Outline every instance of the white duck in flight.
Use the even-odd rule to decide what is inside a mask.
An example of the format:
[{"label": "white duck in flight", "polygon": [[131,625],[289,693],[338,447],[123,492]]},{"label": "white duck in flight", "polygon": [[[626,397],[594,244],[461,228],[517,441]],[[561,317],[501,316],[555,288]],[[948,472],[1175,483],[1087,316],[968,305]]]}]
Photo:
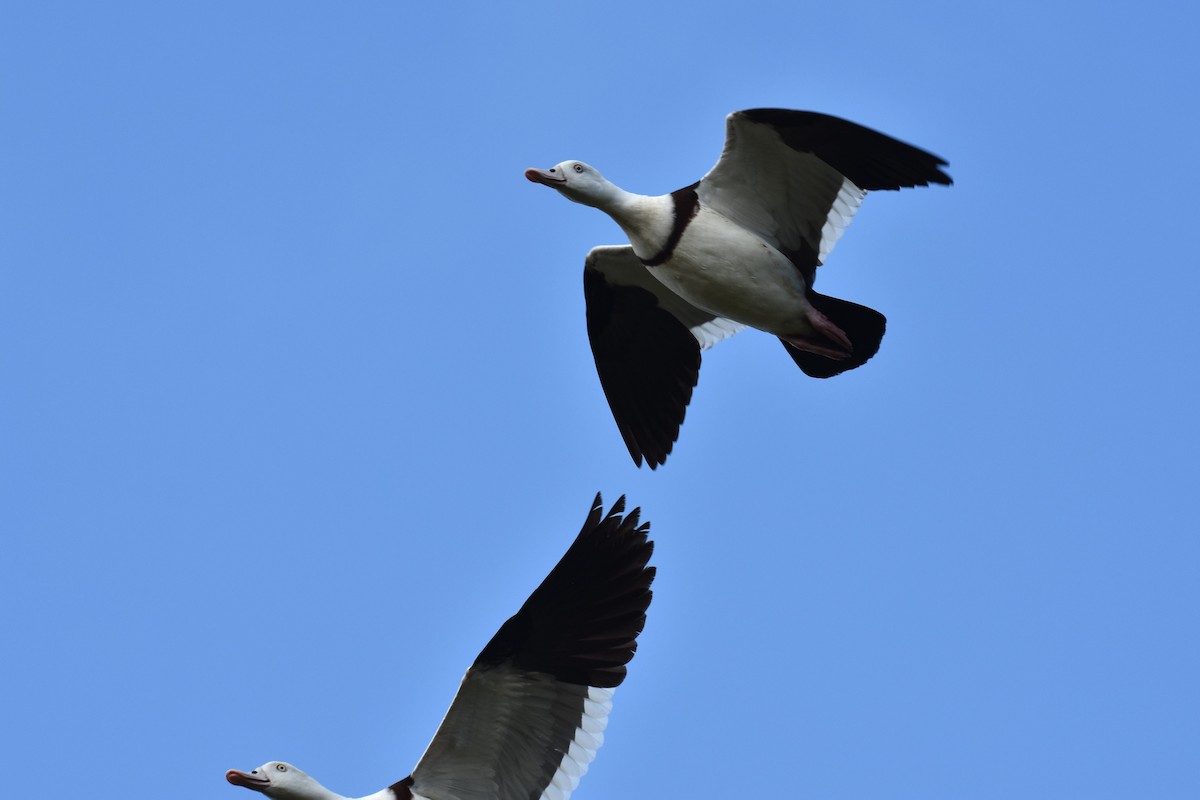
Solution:
[{"label": "white duck in flight", "polygon": [[[601,745],[615,687],[622,683],[646,618],[656,568],[647,566],[654,544],[648,540],[649,523],[639,524],[639,508],[624,516],[624,497],[605,515],[598,495],[580,533],[561,560],[513,617],[506,621],[468,669],[447,714],[411,775],[361,800],[568,800]],[[257,791],[274,800],[347,800],[288,763],[272,761],[248,772],[230,769],[225,776],[230,783]]]},{"label": "white duck in flight", "polygon": [[604,210],[622,227],[631,245],[595,247],[586,257],[584,279],[588,333],[600,381],[625,444],[636,464],[661,465],[672,450],[698,377],[702,350],[747,326],[778,336],[797,365],[809,376],[826,378],[862,365],[877,352],[885,327],[885,317],[872,309],[812,291],[816,270],[826,259],[868,191],[950,183],[943,159],[855,123],[815,112],[754,108],[729,114],[724,149],[717,164],[698,182],[668,195],[648,196],[623,191],[583,161],[564,161],[546,170],[528,169],[526,178],[553,188],[568,199]]}]

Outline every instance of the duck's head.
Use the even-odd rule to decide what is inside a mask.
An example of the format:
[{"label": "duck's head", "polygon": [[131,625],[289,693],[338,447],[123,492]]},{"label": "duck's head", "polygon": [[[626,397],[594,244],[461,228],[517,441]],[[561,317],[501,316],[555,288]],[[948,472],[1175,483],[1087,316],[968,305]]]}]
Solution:
[{"label": "duck's head", "polygon": [[271,761],[249,772],[232,769],[226,772],[226,780],[231,784],[251,789],[276,800],[329,800],[340,796],[331,792],[303,771],[285,762]]},{"label": "duck's head", "polygon": [[581,161],[565,161],[545,170],[533,168],[525,170],[525,176],[528,180],[554,188],[569,200],[593,207],[602,207],[620,191],[600,174],[598,170]]}]

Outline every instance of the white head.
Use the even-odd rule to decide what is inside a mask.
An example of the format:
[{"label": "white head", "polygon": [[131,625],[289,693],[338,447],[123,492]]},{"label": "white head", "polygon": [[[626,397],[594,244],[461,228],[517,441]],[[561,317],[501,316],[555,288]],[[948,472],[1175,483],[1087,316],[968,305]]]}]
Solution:
[{"label": "white head", "polygon": [[229,783],[251,789],[262,793],[268,797],[283,800],[345,800],[340,796],[330,791],[301,770],[285,762],[271,761],[249,772],[230,770],[226,773],[226,778]]},{"label": "white head", "polygon": [[602,208],[609,202],[620,196],[623,192],[604,178],[596,169],[581,161],[564,161],[547,170],[527,169],[524,174],[527,180],[549,186],[557,190],[568,199],[589,206]]}]

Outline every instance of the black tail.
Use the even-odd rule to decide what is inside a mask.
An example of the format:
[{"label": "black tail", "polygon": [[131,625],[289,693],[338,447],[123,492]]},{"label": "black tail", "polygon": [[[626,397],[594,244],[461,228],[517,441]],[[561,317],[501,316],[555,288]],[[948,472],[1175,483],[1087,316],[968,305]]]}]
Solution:
[{"label": "black tail", "polygon": [[799,350],[781,339],[788,353],[805,374],[817,378],[827,378],[861,366],[877,352],[886,327],[886,318],[880,313],[867,307],[810,291],[809,298],[814,307],[845,332],[854,347],[852,355],[848,358],[839,360]]}]

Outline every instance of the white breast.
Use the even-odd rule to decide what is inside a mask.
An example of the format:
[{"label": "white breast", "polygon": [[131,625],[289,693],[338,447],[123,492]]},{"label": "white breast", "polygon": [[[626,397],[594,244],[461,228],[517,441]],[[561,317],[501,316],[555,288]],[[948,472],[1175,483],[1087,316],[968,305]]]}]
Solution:
[{"label": "white breast", "polygon": [[770,332],[785,333],[796,330],[797,321],[803,319],[807,304],[803,279],[790,260],[766,241],[717,212],[702,207],[685,231],[671,258],[666,263],[650,270],[663,284],[693,304],[715,315]]}]

